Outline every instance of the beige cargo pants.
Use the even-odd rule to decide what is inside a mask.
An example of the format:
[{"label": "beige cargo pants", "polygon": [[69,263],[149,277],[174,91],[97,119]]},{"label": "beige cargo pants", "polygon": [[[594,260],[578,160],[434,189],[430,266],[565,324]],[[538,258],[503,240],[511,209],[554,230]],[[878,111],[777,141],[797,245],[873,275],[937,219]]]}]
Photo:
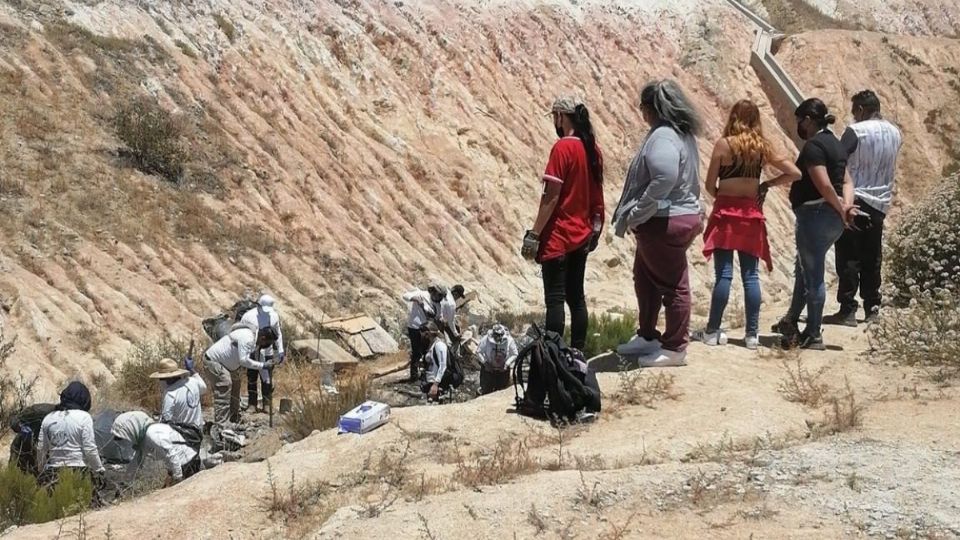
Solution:
[{"label": "beige cargo pants", "polygon": [[240,369],[231,372],[218,362],[206,360],[203,365],[214,385],[213,397],[214,409],[214,422],[222,426],[228,422],[240,422],[240,399],[242,374]]}]

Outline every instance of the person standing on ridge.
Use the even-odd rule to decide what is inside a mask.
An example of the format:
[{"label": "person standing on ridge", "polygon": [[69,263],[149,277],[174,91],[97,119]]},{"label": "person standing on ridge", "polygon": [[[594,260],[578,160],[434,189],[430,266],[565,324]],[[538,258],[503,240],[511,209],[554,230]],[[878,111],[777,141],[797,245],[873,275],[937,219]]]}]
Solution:
[{"label": "person standing on ridge", "polygon": [[[709,345],[724,345],[728,338],[721,328],[723,313],[727,304],[733,276],[734,252],[738,254],[743,285],[746,319],[745,344],[748,349],[757,350],[761,301],[759,263],[762,259],[770,272],[772,264],[762,203],[769,187],[791,184],[802,176],[792,160],[774,155],[771,143],[764,137],[759,109],[751,100],[741,100],[733,106],[721,139],[715,144],[708,171],[705,187],[708,193],[715,198],[712,211],[705,230],[703,252],[708,259],[713,255],[716,280],[714,285],[708,323],[705,330],[694,332],[691,338]],[[774,166],[782,174],[764,182],[759,181],[765,165]]]},{"label": "person standing on ridge", "polygon": [[857,326],[856,312],[859,306],[855,298],[858,288],[863,302],[866,322],[873,322],[879,314],[881,299],[882,240],[885,216],[892,202],[897,157],[902,144],[901,132],[896,126],[882,117],[880,101],[873,91],[863,90],[852,97],[852,114],[856,122],[847,127],[841,138],[841,143],[848,154],[847,168],[853,181],[855,201],[858,215],[853,218],[852,227],[845,230],[835,246],[836,269],[839,280],[837,297],[841,309],[836,313],[823,318],[824,324]]},{"label": "person standing on ridge", "polygon": [[[652,128],[629,167],[621,198],[614,215],[615,234],[622,238],[628,231],[633,232],[637,243],[633,274],[638,307],[638,334],[629,342],[618,346],[618,354],[637,357],[641,367],[685,366],[691,307],[687,253],[690,246],[703,229],[703,217],[700,201],[699,155],[695,136],[700,131],[701,118],[676,82],[665,80],[648,83],[640,94],[640,108],[643,118]],[[662,333],[656,328],[662,306],[665,310],[665,328]]]},{"label": "person standing on ridge", "polygon": [[268,327],[272,328],[277,337],[274,344],[261,350],[259,359],[272,365],[262,370],[246,369],[248,398],[247,408],[256,410],[258,402],[258,382],[262,386],[263,410],[268,409],[272,399],[273,389],[272,377],[274,366],[281,364],[285,358],[282,329],[279,315],[275,308],[275,300],[270,294],[262,294],[257,302],[257,307],[249,310],[241,317],[240,323],[256,329]]},{"label": "person standing on ridge", "polygon": [[536,219],[532,228],[525,232],[521,252],[523,258],[541,263],[546,308],[545,329],[563,335],[565,326],[565,302],[571,313],[571,347],[582,350],[586,344],[588,313],[584,289],[585,269],[588,255],[598,247],[604,220],[603,175],[603,158],[594,133],[588,109],[582,101],[574,97],[560,97],[555,100],[550,113],[559,140],[554,144],[542,179],[543,189]]},{"label": "person standing on ridge", "polygon": [[[795,231],[797,255],[795,269],[795,280],[790,308],[785,316],[774,326],[774,330],[783,336],[782,343],[784,348],[799,347],[803,349],[825,350],[821,329],[826,292],[825,281],[825,260],[828,250],[840,237],[855,213],[853,183],[847,171],[847,152],[829,127],[836,120],[821,99],[811,98],[801,103],[795,112],[798,135],[805,141],[797,161],[802,177],[792,184],[789,198],[796,217]],[[802,333],[797,326],[803,307],[807,308],[807,325]]]}]

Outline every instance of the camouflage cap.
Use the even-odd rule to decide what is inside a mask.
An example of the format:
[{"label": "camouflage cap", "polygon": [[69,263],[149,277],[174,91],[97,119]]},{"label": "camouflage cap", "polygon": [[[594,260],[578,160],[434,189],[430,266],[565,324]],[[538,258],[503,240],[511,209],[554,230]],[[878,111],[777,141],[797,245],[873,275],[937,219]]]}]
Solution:
[{"label": "camouflage cap", "polygon": [[573,95],[564,95],[556,98],[554,102],[548,115],[557,112],[568,114],[573,114],[576,112],[576,108],[581,105],[585,105],[584,101],[578,97]]}]

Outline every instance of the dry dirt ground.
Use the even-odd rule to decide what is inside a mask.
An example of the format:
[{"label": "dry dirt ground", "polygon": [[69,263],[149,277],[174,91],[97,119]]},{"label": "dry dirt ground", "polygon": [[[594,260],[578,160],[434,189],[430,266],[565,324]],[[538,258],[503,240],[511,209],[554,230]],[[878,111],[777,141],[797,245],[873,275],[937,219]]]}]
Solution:
[{"label": "dry dirt ground", "polygon": [[[264,464],[230,463],[120,507],[89,513],[83,519],[86,538],[102,538],[109,529],[112,538],[654,538],[853,538],[950,538],[960,536],[960,431],[956,417],[960,396],[954,386],[933,383],[929,373],[871,360],[863,329],[831,328],[827,329],[828,352],[802,352],[799,365],[828,387],[826,404],[813,407],[787,400],[788,365],[795,373],[797,358],[765,348],[755,354],[733,344],[719,348],[691,345],[689,366],[661,372],[674,380],[656,392],[656,369],[639,372],[638,391],[627,391],[620,373],[601,374],[606,411],[595,424],[559,429],[507,413],[514,395],[509,390],[461,404],[398,409],[388,425],[362,437],[323,432],[284,447]],[[64,522],[21,528],[8,537],[45,539],[80,527],[77,517]],[[840,396],[836,410],[846,419],[853,404],[862,424],[832,435],[824,421],[834,415],[830,396]]]},{"label": "dry dirt ground", "polygon": [[[289,325],[363,309],[402,332],[400,291],[432,274],[480,290],[483,308],[534,309],[541,303],[538,270],[518,257],[516,242],[534,215],[539,176],[554,134],[542,114],[557,92],[580,91],[590,103],[607,164],[607,203],[615,204],[626,164],[646,131],[635,108],[638,91],[647,80],[671,76],[682,83],[706,118],[701,150],[705,158],[732,102],[747,96],[761,104],[768,132],[788,153],[793,151],[766,95],[748,64],[754,29],[726,1],[465,1],[403,2],[214,0],[206,3],[105,1],[11,0],[0,2],[0,226],[0,325],[17,340],[17,370],[39,375],[47,395],[70,377],[111,379],[111,360],[122,359],[133,342],[197,333],[199,321],[246,291],[272,290]],[[845,112],[847,95],[865,85],[879,88],[890,117],[906,126],[901,198],[908,201],[956,160],[958,42],[935,37],[945,32],[925,1],[902,0],[901,12],[917,21],[908,28],[880,27],[928,37],[902,37],[852,32],[803,33],[788,39],[782,55],[804,90],[827,97],[833,109]],[[178,188],[131,168],[110,122],[114,112],[138,96],[152,96],[187,124],[188,178]],[[623,292],[631,290],[629,266],[632,243],[608,237],[590,261],[588,294],[597,308],[624,307]],[[793,219],[781,192],[767,202],[772,244],[776,253],[792,253]],[[792,258],[778,256],[766,287],[767,299],[783,301],[791,280]],[[704,305],[713,270],[695,255],[692,283]],[[956,1],[938,3],[955,11]],[[873,11],[887,13],[880,0]]]}]

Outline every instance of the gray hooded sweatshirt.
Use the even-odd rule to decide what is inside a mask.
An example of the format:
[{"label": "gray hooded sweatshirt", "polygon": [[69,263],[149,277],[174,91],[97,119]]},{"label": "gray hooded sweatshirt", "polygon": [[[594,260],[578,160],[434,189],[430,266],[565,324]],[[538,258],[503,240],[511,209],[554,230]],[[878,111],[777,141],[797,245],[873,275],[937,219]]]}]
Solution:
[{"label": "gray hooded sweatshirt", "polygon": [[699,155],[695,137],[691,135],[682,135],[666,124],[661,124],[652,129],[629,167],[621,198],[612,218],[616,236],[623,237],[627,231],[647,222],[654,217],[666,217],[701,214],[700,202]]}]

